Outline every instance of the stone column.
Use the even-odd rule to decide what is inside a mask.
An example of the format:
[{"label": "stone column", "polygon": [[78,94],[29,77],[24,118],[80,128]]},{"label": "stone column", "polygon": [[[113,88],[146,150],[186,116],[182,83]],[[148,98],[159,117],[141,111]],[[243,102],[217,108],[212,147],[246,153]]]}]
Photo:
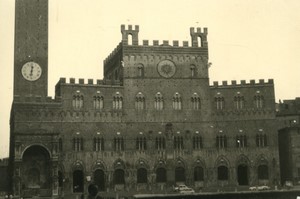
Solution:
[{"label": "stone column", "polygon": [[59,191],[57,190],[59,189],[58,182],[58,168],[57,163],[58,165],[57,161],[52,161],[52,172],[51,176],[52,180],[52,196],[58,196]]},{"label": "stone column", "polygon": [[18,162],[14,162],[13,180],[13,192],[14,196],[20,196],[21,192],[21,181],[20,164],[22,163]]}]

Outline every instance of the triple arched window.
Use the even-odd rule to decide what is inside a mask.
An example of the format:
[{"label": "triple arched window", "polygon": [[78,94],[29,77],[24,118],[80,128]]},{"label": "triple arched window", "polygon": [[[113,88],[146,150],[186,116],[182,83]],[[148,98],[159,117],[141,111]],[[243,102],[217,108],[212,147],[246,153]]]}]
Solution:
[{"label": "triple arched window", "polygon": [[234,100],[235,108],[238,110],[245,108],[244,107],[244,97],[238,92],[236,96],[235,95]]},{"label": "triple arched window", "polygon": [[194,93],[192,97],[191,98],[192,109],[197,110],[199,110],[201,105],[200,100],[200,98],[197,93]]},{"label": "triple arched window", "polygon": [[83,95],[82,95],[80,93],[73,95],[72,105],[74,107],[72,108],[79,109],[83,107],[84,98]]},{"label": "triple arched window", "polygon": [[99,109],[103,109],[104,105],[104,100],[103,96],[99,95],[97,95],[93,97],[93,103],[94,109],[101,110]]},{"label": "triple arched window", "polygon": [[137,110],[141,110],[145,109],[145,99],[144,95],[140,92],[136,95],[135,106],[135,107]]},{"label": "triple arched window", "polygon": [[173,109],[176,110],[181,110],[182,108],[182,102],[181,95],[180,94],[176,92],[173,97]]},{"label": "triple arched window", "polygon": [[162,94],[159,92],[157,92],[155,96],[154,107],[156,110],[161,110],[163,109],[164,101]]},{"label": "triple arched window", "polygon": [[115,92],[117,93],[113,96],[113,109],[122,109],[123,105],[123,98],[119,92]]},{"label": "triple arched window", "polygon": [[259,93],[261,92],[257,91],[255,96],[254,97],[254,103],[256,108],[259,109],[263,108],[264,102],[264,97]]}]

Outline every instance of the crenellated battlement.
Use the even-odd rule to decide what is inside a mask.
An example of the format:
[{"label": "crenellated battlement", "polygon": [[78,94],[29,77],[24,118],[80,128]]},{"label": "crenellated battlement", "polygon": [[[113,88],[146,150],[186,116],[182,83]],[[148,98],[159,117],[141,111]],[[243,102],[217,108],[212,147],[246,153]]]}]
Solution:
[{"label": "crenellated battlement", "polygon": [[15,103],[61,103],[62,101],[61,97],[57,97],[53,98],[49,96],[48,97],[34,96],[21,96],[15,95],[13,101]]},{"label": "crenellated battlement", "polygon": [[116,80],[112,82],[111,80],[103,80],[97,79],[95,82],[94,79],[88,79],[86,83],[85,80],[86,79],[80,78],[79,79],[71,78],[67,79],[69,80],[68,83],[66,78],[60,78],[59,82],[57,84],[63,85],[61,84],[74,85],[84,85],[88,86],[88,85],[92,86],[101,85],[111,85],[120,86],[120,81],[116,81]]},{"label": "crenellated battlement", "polygon": [[210,86],[213,87],[230,87],[245,86],[262,85],[266,85],[270,84],[272,85],[274,84],[274,80],[272,79],[265,80],[263,79],[259,79],[257,83],[255,80],[250,80],[247,84],[246,80],[241,80],[238,84],[236,80],[232,80],[230,85],[229,83],[228,85],[228,81],[222,81],[219,85],[219,82],[218,81],[214,81],[213,83],[214,84]]},{"label": "crenellated battlement", "polygon": [[151,63],[152,62],[156,62],[160,60],[168,59],[173,61],[177,63],[184,62],[192,62],[197,63],[202,62],[200,63],[206,64],[208,60],[208,57],[204,56],[196,55],[169,55],[151,54],[138,54],[136,55],[124,55],[123,59],[124,63],[143,62],[147,62]]},{"label": "crenellated battlement", "polygon": [[113,57],[114,59],[115,55],[119,53],[122,48],[122,43],[120,42],[117,46],[108,56],[104,61],[104,67]]}]

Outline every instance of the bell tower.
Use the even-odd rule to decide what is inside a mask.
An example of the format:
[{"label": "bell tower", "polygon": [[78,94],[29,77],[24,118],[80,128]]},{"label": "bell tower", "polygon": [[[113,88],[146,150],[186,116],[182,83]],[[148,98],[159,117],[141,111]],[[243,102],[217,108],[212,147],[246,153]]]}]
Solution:
[{"label": "bell tower", "polygon": [[48,87],[48,0],[15,0],[15,35],[14,58],[14,96],[18,96],[22,97],[27,96],[37,96],[46,97],[48,93],[47,91]]}]

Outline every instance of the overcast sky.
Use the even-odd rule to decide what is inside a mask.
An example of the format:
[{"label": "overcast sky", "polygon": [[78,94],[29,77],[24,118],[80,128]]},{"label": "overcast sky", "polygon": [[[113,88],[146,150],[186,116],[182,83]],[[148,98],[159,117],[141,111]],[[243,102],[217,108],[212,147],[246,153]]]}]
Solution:
[{"label": "overcast sky", "polygon": [[[210,81],[238,80],[263,79],[274,78],[276,101],[280,99],[293,99],[300,96],[300,0],[294,0],[181,0],[148,0],[49,0],[49,76],[48,91],[49,96],[54,96],[54,87],[60,77],[66,77],[103,79],[103,61],[121,40],[120,25],[125,24],[140,25],[139,37],[141,45],[146,38],[152,45],[152,40],[179,40],[181,45],[183,41],[190,41],[189,27],[208,27],[209,60],[212,64],[210,71]],[[1,90],[0,105],[1,109],[0,114],[0,158],[8,156],[9,124],[9,117],[12,100],[13,86],[14,0],[0,0],[0,80]]]}]

